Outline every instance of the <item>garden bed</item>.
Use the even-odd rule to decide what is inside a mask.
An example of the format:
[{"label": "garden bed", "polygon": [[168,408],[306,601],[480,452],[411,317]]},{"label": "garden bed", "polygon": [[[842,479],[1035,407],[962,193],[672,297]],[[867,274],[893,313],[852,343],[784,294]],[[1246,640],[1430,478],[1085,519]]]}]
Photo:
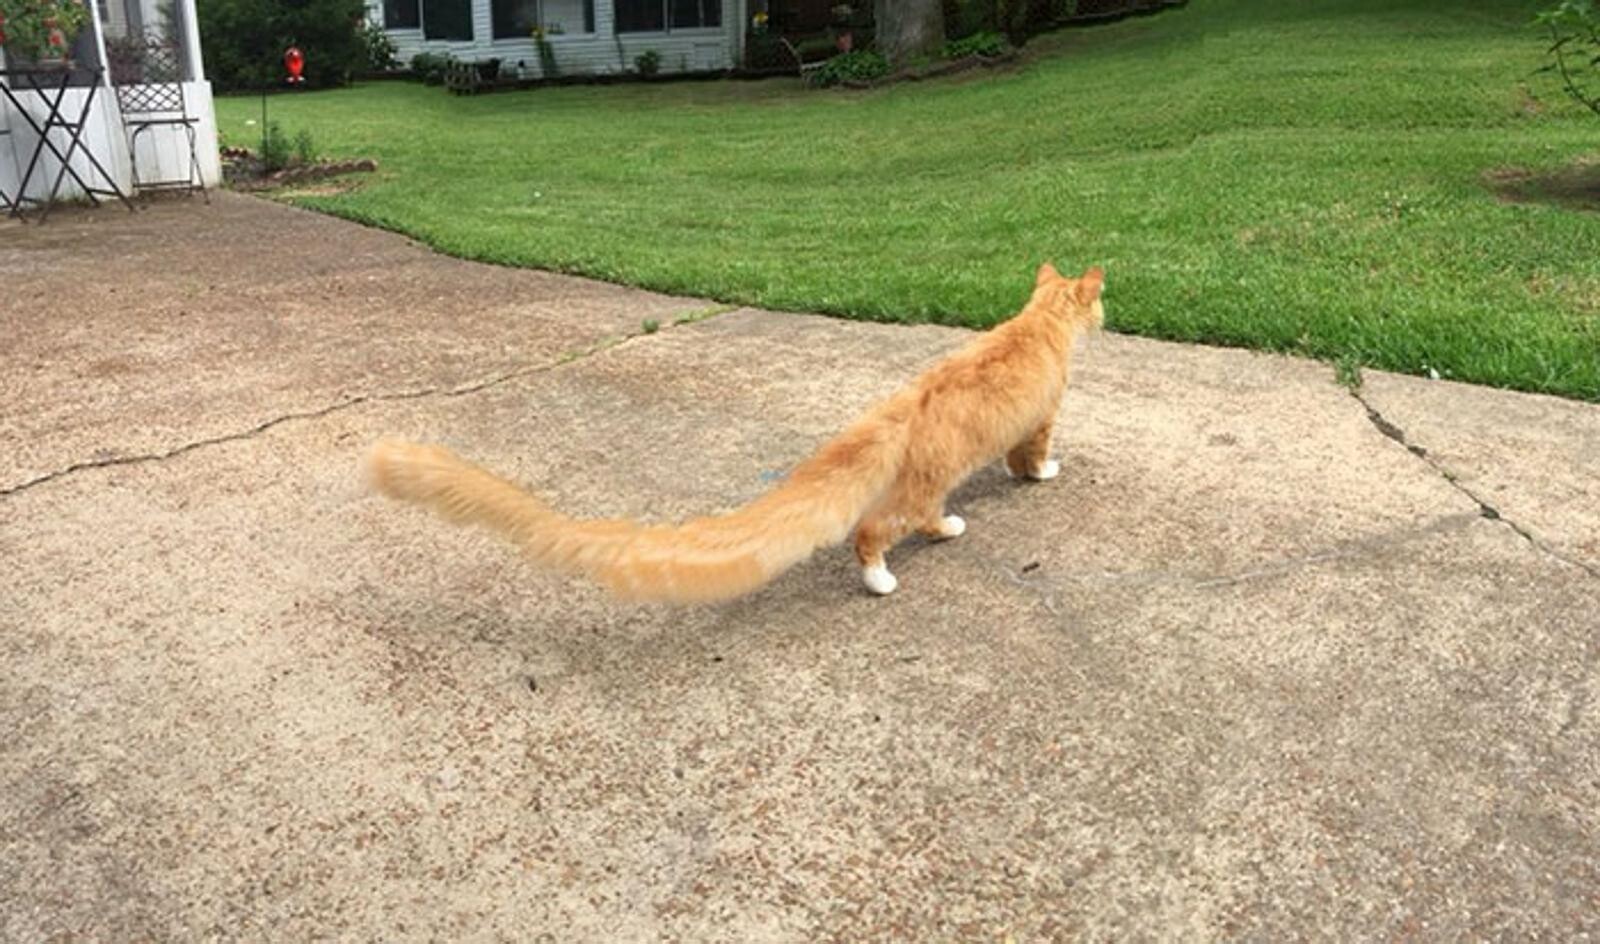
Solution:
[{"label": "garden bed", "polygon": [[377,171],[377,162],[370,158],[337,160],[295,161],[286,166],[269,170],[260,156],[246,148],[224,147],[220,151],[225,181],[236,190],[257,191],[355,173],[368,173]]},{"label": "garden bed", "polygon": [[996,56],[971,55],[956,59],[937,61],[924,66],[913,67],[897,71],[873,80],[850,80],[840,83],[840,87],[855,89],[868,89],[901,82],[918,81],[946,76],[981,68],[990,69],[1010,64],[1017,60],[1019,54],[1014,48]]}]

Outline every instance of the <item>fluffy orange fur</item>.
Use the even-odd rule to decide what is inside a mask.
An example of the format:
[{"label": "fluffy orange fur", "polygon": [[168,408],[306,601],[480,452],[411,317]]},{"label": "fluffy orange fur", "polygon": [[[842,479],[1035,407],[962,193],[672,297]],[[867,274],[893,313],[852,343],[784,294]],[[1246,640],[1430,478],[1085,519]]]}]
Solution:
[{"label": "fluffy orange fur", "polygon": [[854,527],[856,551],[868,586],[881,594],[895,588],[884,562],[884,552],[915,530],[933,537],[954,537],[965,523],[944,514],[944,498],[981,465],[1002,457],[1013,475],[1042,479],[1053,476],[1057,467],[1048,457],[1053,422],[1065,389],[1075,337],[1103,322],[1101,269],[1093,268],[1077,279],[1063,277],[1048,263],[1038,270],[1035,289],[1023,311],[928,369],[905,388],[874,407],[799,466],[777,488],[734,512],[667,527],[624,520],[577,520],[558,513],[524,489],[438,447],[387,440],[375,444],[365,458],[365,475],[374,488],[389,496],[429,506],[450,520],[489,526],[505,534],[541,565],[590,577],[626,598],[684,603],[726,600],[752,592],[823,546],[841,543]]}]

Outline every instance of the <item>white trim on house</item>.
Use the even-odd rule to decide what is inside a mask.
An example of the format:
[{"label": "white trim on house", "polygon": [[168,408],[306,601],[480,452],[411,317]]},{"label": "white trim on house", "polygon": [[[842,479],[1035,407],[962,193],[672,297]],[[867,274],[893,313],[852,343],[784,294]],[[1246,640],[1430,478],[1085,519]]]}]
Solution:
[{"label": "white trim on house", "polygon": [[[616,34],[614,0],[594,0],[594,33],[568,32],[547,36],[560,76],[613,75],[633,71],[635,58],[651,49],[659,53],[661,73],[718,71],[733,68],[742,60],[745,0],[722,0],[721,26]],[[472,0],[473,41],[426,39],[421,28],[384,30],[395,43],[401,66],[408,66],[412,57],[421,52],[447,53],[459,60],[471,62],[500,58],[502,75],[519,68],[523,77],[542,78],[539,54],[532,38],[493,38],[492,0]],[[368,0],[369,21],[383,23],[383,0]]]}]

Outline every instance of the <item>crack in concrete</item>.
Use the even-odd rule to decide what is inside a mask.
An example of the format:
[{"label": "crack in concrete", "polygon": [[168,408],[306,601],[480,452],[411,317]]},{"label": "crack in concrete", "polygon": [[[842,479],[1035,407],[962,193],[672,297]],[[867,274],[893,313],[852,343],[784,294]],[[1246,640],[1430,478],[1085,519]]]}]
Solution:
[{"label": "crack in concrete", "polygon": [[1478,506],[1480,517],[1504,524],[1540,552],[1567,565],[1578,568],[1592,577],[1600,579],[1600,569],[1586,562],[1569,556],[1539,540],[1532,532],[1512,519],[1505,517],[1500,510],[1459,481],[1458,477],[1425,448],[1410,441],[1402,428],[1387,419],[1356,389],[1349,389],[1350,396],[1358,402],[1365,411],[1368,419],[1377,430],[1424,462],[1453,488]]},{"label": "crack in concrete", "polygon": [[[1478,505],[1480,515],[1486,519],[1504,524],[1537,551],[1557,561],[1574,567],[1594,578],[1600,579],[1600,568],[1565,554],[1541,541],[1529,530],[1515,521],[1506,517],[1496,508],[1459,481],[1457,477],[1423,447],[1410,442],[1402,429],[1387,419],[1361,395],[1359,389],[1351,388],[1348,393],[1365,409],[1368,419],[1383,435],[1401,445],[1424,462],[1456,490]],[[1557,737],[1565,737],[1576,729],[1588,707],[1590,699],[1586,683],[1600,663],[1600,642],[1591,637],[1586,648],[1585,667],[1577,688],[1571,694],[1566,716],[1557,731]]]},{"label": "crack in concrete", "polygon": [[364,404],[413,400],[434,396],[455,397],[469,395],[519,379],[556,369],[682,325],[692,325],[737,309],[733,306],[714,306],[691,312],[655,329],[605,338],[585,348],[564,353],[552,361],[517,369],[479,381],[453,387],[429,387],[404,392],[363,394],[318,409],[285,413],[262,422],[248,429],[192,441],[165,451],[116,456],[78,462],[0,490],[0,500],[85,470],[165,461],[202,448],[249,439],[290,421],[317,419]]}]

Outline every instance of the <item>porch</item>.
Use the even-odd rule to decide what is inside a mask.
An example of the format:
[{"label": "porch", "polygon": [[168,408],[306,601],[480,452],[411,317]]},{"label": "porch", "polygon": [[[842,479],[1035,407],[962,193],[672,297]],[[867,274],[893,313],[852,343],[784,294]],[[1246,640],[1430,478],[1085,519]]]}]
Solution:
[{"label": "porch", "polygon": [[[0,79],[12,94],[0,96],[0,205],[19,200],[30,206],[47,199],[59,177],[61,184],[57,200],[87,197],[80,182],[95,188],[110,185],[130,196],[154,182],[193,181],[211,188],[221,181],[210,83],[204,78],[194,0],[99,0],[89,5],[90,17],[69,51],[72,70],[55,74],[33,72],[16,54],[0,48]],[[135,123],[150,108],[160,108],[163,119],[134,137]],[[67,146],[75,129],[55,122],[81,123],[81,144],[75,151]],[[63,175],[58,153],[68,156],[69,171]],[[41,147],[41,128],[50,140]]]}]

